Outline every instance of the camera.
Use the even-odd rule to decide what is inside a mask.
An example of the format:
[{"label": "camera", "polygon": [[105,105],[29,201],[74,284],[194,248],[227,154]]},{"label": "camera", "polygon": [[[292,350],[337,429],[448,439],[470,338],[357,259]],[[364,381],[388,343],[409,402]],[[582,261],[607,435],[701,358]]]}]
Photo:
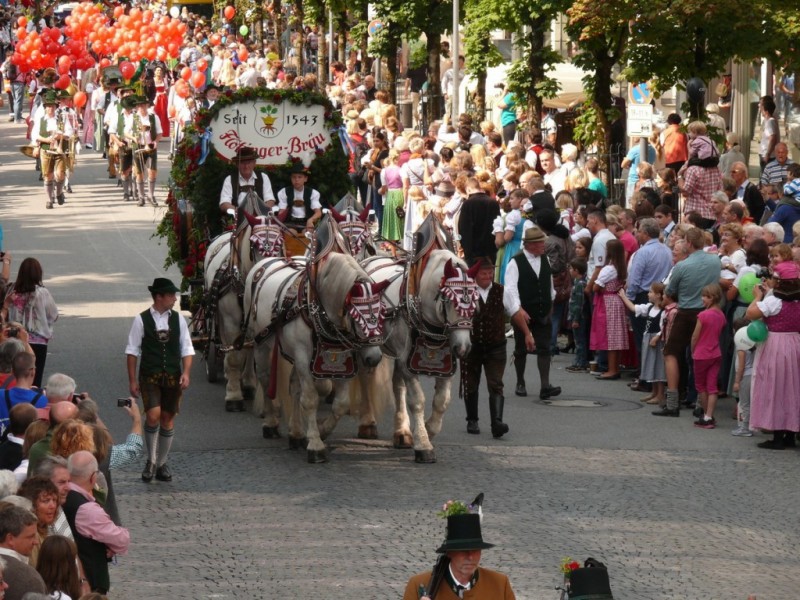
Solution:
[{"label": "camera", "polygon": [[18,337],[19,332],[19,328],[15,327],[10,327],[7,331],[7,337],[11,337],[15,338]]},{"label": "camera", "polygon": [[85,393],[81,393],[79,394],[73,393],[72,400],[73,403],[76,404],[80,401],[86,398],[86,394]]},{"label": "camera", "polygon": [[117,406],[120,407],[128,407],[132,406],[131,399],[129,398],[118,398],[117,401]]}]

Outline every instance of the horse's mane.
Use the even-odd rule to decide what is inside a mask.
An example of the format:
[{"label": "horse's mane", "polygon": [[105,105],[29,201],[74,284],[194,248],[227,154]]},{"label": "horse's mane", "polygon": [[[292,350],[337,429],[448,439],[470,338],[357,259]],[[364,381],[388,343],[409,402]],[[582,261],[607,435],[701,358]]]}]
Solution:
[{"label": "horse's mane", "polygon": [[[369,281],[369,276],[352,256],[332,251],[325,259],[324,267],[318,271],[316,286],[318,297],[328,311],[335,307],[341,312],[347,295],[356,280]],[[335,313],[328,312],[330,317],[334,317]]]}]

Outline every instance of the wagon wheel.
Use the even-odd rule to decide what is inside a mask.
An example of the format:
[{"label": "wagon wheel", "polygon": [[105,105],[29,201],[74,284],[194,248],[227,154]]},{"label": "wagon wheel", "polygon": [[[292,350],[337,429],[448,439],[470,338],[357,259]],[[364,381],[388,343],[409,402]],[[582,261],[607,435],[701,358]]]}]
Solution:
[{"label": "wagon wheel", "polygon": [[220,366],[220,354],[215,343],[212,339],[209,339],[206,351],[205,361],[206,375],[207,381],[210,383],[216,383],[218,380],[218,374]]}]

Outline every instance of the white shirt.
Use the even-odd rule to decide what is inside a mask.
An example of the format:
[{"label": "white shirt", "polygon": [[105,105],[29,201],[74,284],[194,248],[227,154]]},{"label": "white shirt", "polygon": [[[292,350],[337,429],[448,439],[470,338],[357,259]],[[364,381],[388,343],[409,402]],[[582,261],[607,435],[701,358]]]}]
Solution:
[{"label": "white shirt", "polygon": [[564,189],[566,181],[566,173],[562,166],[562,168],[558,168],[549,173],[545,173],[543,177],[544,182],[551,185],[553,197],[557,196],[559,192],[560,192]]},{"label": "white shirt", "polygon": [[[144,140],[145,144],[153,142],[155,138],[154,132],[140,130],[139,136],[135,136],[133,130],[133,126],[135,122],[135,113],[132,113],[129,119],[126,115],[125,119],[124,134],[132,138],[144,135]],[[140,127],[145,126],[149,128],[151,121],[150,116],[155,114],[149,111],[147,116],[140,116]],[[160,136],[164,134],[160,120],[157,116],[153,121],[155,125],[157,135]]]},{"label": "white shirt", "polygon": [[[519,271],[515,260],[511,260],[507,265],[505,274],[504,295],[503,301],[507,314],[512,316],[521,309],[521,302],[518,287],[519,275]],[[537,276],[537,278],[540,272],[542,259],[547,260],[546,255],[536,256],[523,249],[523,253],[525,257]],[[553,285],[551,276],[551,299],[554,299],[556,294]]]},{"label": "white shirt", "polygon": [[[231,176],[227,176],[224,181],[220,195],[219,204],[232,203],[232,196],[233,192]],[[243,179],[239,174],[239,186],[240,190],[236,205],[240,206],[248,192],[242,190],[242,186],[255,186],[256,180],[256,175],[254,172],[248,180]],[[262,173],[263,185],[263,200],[265,203],[269,201],[276,201],[269,178],[266,173]]]},{"label": "white shirt", "polygon": [[606,259],[606,246],[609,240],[617,239],[612,232],[606,228],[599,231],[594,237],[588,263],[587,273],[590,278],[596,266],[601,266],[605,265]]},{"label": "white shirt", "polygon": [[[41,132],[41,126],[43,120],[45,123],[45,130],[50,134],[55,133],[58,129],[57,117],[47,117],[44,113],[40,117],[35,120],[31,131],[31,135],[34,140],[38,140]],[[62,118],[62,129],[64,134],[68,137],[74,135],[74,129],[67,118]]]},{"label": "white shirt", "polygon": [[29,557],[21,555],[21,554],[11,549],[3,547],[0,547],[0,555],[6,555],[16,559],[25,564],[29,564]]},{"label": "white shirt", "polygon": [[[141,347],[144,334],[144,327],[141,314],[137,314],[133,322],[129,335],[127,345],[124,354],[139,357],[141,354]],[[180,342],[181,348],[181,357],[193,356],[195,352],[185,319],[179,315]],[[155,322],[156,330],[169,330],[169,321],[172,311],[168,310],[163,313],[158,313],[152,305],[149,310]]]},{"label": "white shirt", "polygon": [[[321,209],[320,194],[317,190],[312,189],[311,192],[310,206],[312,210]],[[291,218],[302,219],[306,217],[305,206],[295,206],[293,202],[291,210]],[[288,208],[288,200],[285,188],[278,191],[278,205],[281,210]],[[303,201],[305,188],[299,191],[292,187],[293,194],[293,200]]]}]

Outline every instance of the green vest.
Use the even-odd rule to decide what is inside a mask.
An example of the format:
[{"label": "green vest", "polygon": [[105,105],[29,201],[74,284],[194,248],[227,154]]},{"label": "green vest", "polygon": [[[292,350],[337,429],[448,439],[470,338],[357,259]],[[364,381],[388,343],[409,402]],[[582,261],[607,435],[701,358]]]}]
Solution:
[{"label": "green vest", "polygon": [[538,278],[522,250],[513,259],[516,263],[519,271],[518,290],[522,307],[532,318],[543,318],[548,316],[552,308],[551,285],[552,272],[547,257],[542,254],[540,272]]},{"label": "green vest", "polygon": [[181,374],[181,352],[179,316],[176,311],[172,311],[169,318],[169,339],[163,343],[158,338],[154,319],[149,309],[141,313],[144,330],[141,351],[141,359],[139,373],[140,378],[151,375],[166,374],[178,376]]},{"label": "green vest", "polygon": [[[48,117],[45,115],[40,121],[40,126],[39,137],[48,137],[47,122]],[[42,148],[46,150],[50,148],[50,143],[42,142],[39,144]]]}]

